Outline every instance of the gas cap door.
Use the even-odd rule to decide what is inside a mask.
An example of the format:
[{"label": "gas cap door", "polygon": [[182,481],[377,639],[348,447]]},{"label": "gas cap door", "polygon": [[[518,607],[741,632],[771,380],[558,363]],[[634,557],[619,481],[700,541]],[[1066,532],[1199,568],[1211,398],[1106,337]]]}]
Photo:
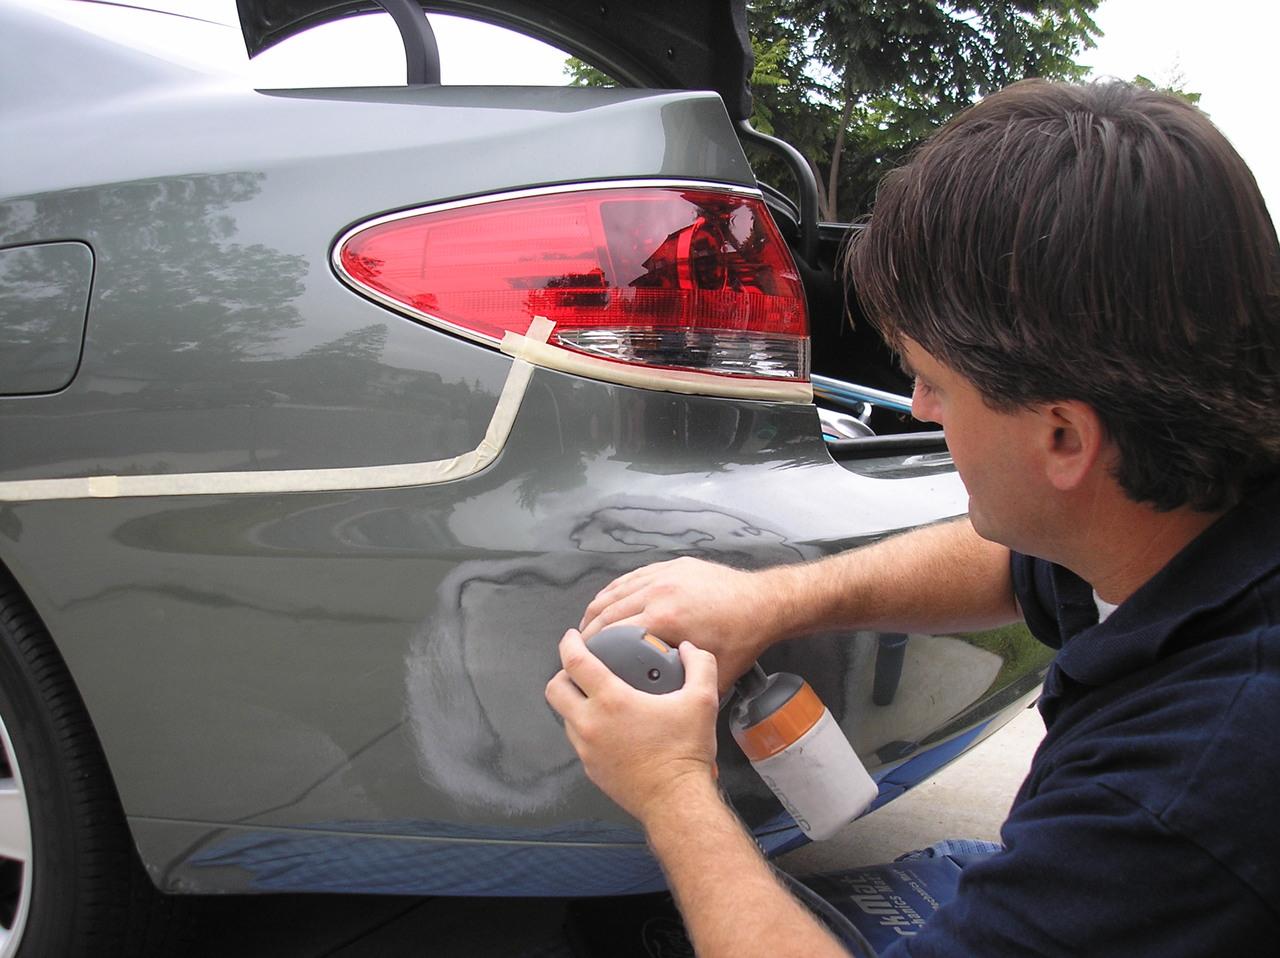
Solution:
[{"label": "gas cap door", "polygon": [[93,253],[88,245],[78,242],[59,242],[0,249],[0,395],[23,395],[52,392],[66,387],[75,375],[84,340],[89,296],[93,271]]}]

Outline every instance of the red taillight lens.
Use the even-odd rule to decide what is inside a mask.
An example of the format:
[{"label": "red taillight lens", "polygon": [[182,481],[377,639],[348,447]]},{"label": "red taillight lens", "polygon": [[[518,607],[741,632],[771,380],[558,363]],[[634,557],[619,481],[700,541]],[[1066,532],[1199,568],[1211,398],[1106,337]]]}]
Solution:
[{"label": "red taillight lens", "polygon": [[354,231],[341,242],[336,257],[340,272],[359,289],[410,314],[496,344],[508,330],[524,335],[535,315],[554,321],[552,344],[619,362],[739,376],[802,381],[808,378],[808,323],[801,282],[787,248],[759,197],[711,189],[632,186],[516,197],[398,216]]}]

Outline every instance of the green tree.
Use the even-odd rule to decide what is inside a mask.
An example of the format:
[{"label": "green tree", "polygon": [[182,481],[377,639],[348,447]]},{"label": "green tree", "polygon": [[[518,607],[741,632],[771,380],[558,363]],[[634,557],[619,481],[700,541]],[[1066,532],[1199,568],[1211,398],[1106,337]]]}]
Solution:
[{"label": "green tree", "polygon": [[607,74],[583,60],[569,55],[565,61],[564,72],[570,86],[581,87],[609,87],[618,85]]},{"label": "green tree", "polygon": [[1185,87],[1185,78],[1180,68],[1175,68],[1164,83],[1159,83],[1141,74],[1136,75],[1131,81],[1134,85],[1158,92],[1170,94],[1181,98],[1193,105],[1198,105],[1201,98],[1201,93],[1189,91]]},{"label": "green tree", "polygon": [[[819,187],[820,216],[829,220],[847,220],[869,208],[879,179],[949,117],[983,96],[1022,78],[1079,79],[1088,71],[1076,61],[1101,33],[1091,17],[1101,0],[810,0],[749,0],[749,23],[755,61],[751,82],[754,101],[753,126],[793,144],[809,161]],[[565,67],[571,85],[612,86],[611,78],[585,62],[571,57]],[[784,188],[791,177],[777,157],[763,152],[752,159],[760,178]]]},{"label": "green tree", "polygon": [[[1076,61],[1100,33],[1092,18],[1100,0],[975,0],[959,3],[913,0],[894,4],[880,0],[751,0],[750,23],[757,64],[752,83],[755,106],[754,125],[794,144],[810,161],[819,184],[820,214],[827,219],[846,219],[868,208],[880,177],[947,118],[984,95],[1022,78],[1077,79],[1087,71]],[[769,160],[757,163],[765,179],[770,179]]]}]

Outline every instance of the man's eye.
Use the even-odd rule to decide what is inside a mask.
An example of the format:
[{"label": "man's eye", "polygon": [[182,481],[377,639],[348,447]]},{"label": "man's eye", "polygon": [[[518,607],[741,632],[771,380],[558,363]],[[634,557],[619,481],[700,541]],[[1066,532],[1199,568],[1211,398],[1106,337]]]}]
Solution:
[{"label": "man's eye", "polygon": [[932,387],[918,377],[914,377],[913,384],[914,391],[923,395],[926,395],[932,392]]}]

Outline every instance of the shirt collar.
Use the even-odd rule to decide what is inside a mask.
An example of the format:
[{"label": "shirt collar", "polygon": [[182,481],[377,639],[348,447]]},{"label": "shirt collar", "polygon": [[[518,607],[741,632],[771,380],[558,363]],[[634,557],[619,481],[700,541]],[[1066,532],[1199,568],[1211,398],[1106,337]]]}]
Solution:
[{"label": "shirt collar", "polygon": [[[1256,495],[1236,506],[1180,551],[1165,567],[1124,601],[1103,623],[1092,622],[1076,629],[1065,628],[1064,644],[1056,662],[1065,674],[1078,682],[1097,686],[1156,662],[1162,655],[1171,638],[1194,617],[1221,608],[1280,565],[1280,479],[1276,479]],[[1065,569],[1054,569],[1059,596],[1073,605],[1092,603],[1091,587]]]}]

